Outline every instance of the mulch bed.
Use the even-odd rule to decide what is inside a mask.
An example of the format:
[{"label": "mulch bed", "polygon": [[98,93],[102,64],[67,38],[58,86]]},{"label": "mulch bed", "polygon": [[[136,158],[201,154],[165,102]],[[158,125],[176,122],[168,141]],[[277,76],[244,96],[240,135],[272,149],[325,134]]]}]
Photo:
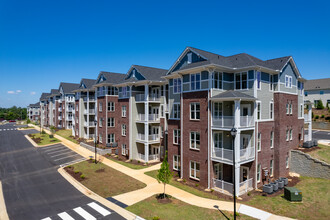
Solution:
[{"label": "mulch bed", "polygon": [[145,163],[140,161],[140,162],[137,160],[127,160],[129,161],[119,158],[121,157],[116,157],[109,154],[105,154],[104,157],[113,159],[114,160],[121,161],[137,165],[145,166],[149,167],[147,166],[152,166],[157,164],[161,162],[156,162],[145,164]]},{"label": "mulch bed", "polygon": [[310,148],[299,148],[297,149],[305,153],[314,151],[322,148],[319,147],[317,146]]},{"label": "mulch bed", "polygon": [[69,167],[65,167],[64,170],[68,173],[75,179],[80,182],[84,181],[84,180],[88,178],[85,177],[84,179],[80,177],[82,174],[81,172],[75,173],[74,168],[73,166]]},{"label": "mulch bed", "polygon": [[164,198],[164,194],[158,194],[156,197],[158,203],[165,204],[172,203],[171,196],[170,196],[166,194],[165,193],[165,197]]}]

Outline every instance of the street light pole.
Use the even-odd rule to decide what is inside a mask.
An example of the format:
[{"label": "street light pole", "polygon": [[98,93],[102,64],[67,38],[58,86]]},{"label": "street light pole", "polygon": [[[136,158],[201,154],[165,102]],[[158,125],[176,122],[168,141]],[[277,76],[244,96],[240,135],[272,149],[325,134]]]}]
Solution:
[{"label": "street light pole", "polygon": [[[95,155],[94,160],[95,158],[95,164],[97,164],[96,156],[97,154],[96,144],[97,140],[96,133],[94,130],[94,143],[95,151]],[[94,120],[95,128],[97,126],[97,122],[98,121]]]},{"label": "street light pole", "polygon": [[233,174],[234,178],[233,179],[233,191],[234,207],[234,220],[236,220],[236,174],[235,169],[236,171],[235,166],[235,139],[237,132],[238,131],[234,128],[231,129],[231,134],[233,138],[233,171],[234,169]]}]

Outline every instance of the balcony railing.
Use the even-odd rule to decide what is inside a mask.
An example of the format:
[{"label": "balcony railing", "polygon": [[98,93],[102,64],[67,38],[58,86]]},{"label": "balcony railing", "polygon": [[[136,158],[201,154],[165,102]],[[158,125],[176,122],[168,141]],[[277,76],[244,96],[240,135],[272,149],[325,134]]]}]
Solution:
[{"label": "balcony railing", "polygon": [[58,116],[58,120],[62,120],[62,116]]},{"label": "balcony railing", "polygon": [[95,114],[95,109],[89,109],[89,114]]},{"label": "balcony railing", "polygon": [[95,123],[93,122],[84,122],[84,126],[93,127],[95,127]]},{"label": "balcony railing", "polygon": [[[157,154],[153,154],[148,156],[148,161],[159,160],[159,155]],[[146,161],[146,157],[147,158],[144,154],[138,153],[138,158],[141,160]]]},{"label": "balcony railing", "polygon": [[149,141],[158,141],[159,139],[159,134],[153,134],[149,135]]},{"label": "balcony railing", "polygon": [[141,94],[136,94],[135,97],[135,101],[145,101],[145,94],[143,93],[139,93]]},{"label": "balcony railing", "polygon": [[[149,114],[148,117],[148,121],[154,122],[152,121],[157,121],[161,118],[159,118],[159,114]],[[137,116],[137,120],[140,121],[144,121],[146,120],[145,115],[146,114],[138,114]]]},{"label": "balcony railing", "polygon": [[66,110],[67,112],[71,112],[75,110],[72,108],[67,108]]},{"label": "balcony railing", "polygon": [[239,196],[244,194],[252,190],[253,190],[252,181],[253,183],[253,178],[251,178],[245,181],[240,183],[239,186],[239,193],[238,191]]},{"label": "balcony railing", "polygon": [[214,179],[213,180],[213,189],[220,192],[228,195],[232,195],[233,193],[233,184],[222,180]]},{"label": "balcony railing", "polygon": [[[233,150],[229,149],[219,148],[214,148],[213,146],[212,151],[212,157],[215,159],[217,159],[232,162],[233,160]],[[239,150],[240,155],[237,162],[249,160],[254,158],[255,156],[255,148],[253,147],[247,147],[249,148]]]},{"label": "balcony railing", "polygon": [[73,119],[72,115],[71,117],[69,116],[70,117],[66,117],[67,122],[68,121],[72,121]]},{"label": "balcony railing", "polygon": [[90,102],[95,102],[95,97],[93,96],[88,97],[90,98],[86,97],[83,97],[83,101],[85,102],[89,101]]},{"label": "balcony railing", "polygon": [[150,95],[149,97],[149,101],[153,101],[158,102],[160,101],[160,96],[154,95]]},{"label": "balcony railing", "polygon": [[145,121],[145,114],[138,114],[137,116],[137,120],[140,121]]},{"label": "balcony railing", "polygon": [[144,141],[145,141],[145,134],[139,133],[137,135],[137,140]]},{"label": "balcony railing", "polygon": [[[212,126],[218,128],[232,128],[235,124],[235,116],[223,116],[221,117],[212,119]],[[254,125],[254,117],[252,116],[240,116],[240,127],[253,127]]]},{"label": "balcony railing", "polygon": [[62,108],[60,106],[58,109],[59,112],[62,112]]}]

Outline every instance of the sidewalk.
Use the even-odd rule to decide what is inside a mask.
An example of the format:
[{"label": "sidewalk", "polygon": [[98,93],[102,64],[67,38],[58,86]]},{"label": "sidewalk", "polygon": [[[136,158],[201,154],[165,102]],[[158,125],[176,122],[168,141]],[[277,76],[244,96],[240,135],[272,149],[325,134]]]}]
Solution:
[{"label": "sidewalk", "polygon": [[[152,196],[156,194],[163,193],[163,185],[159,184],[157,180],[143,173],[150,171],[159,169],[161,164],[158,164],[154,166],[143,169],[135,170],[110,160],[100,155],[98,155],[99,158],[104,164],[121,172],[144,183],[147,185],[145,188],[130,192],[115,196],[113,198],[129,206],[139,202]],[[188,204],[198,206],[203,208],[214,209],[214,205],[218,205],[220,210],[229,211],[233,212],[233,203],[224,201],[215,200],[199,197],[180,189],[168,184],[166,186],[166,193]],[[291,219],[285,217],[274,215],[265,211],[248,206],[237,203],[237,212],[259,219],[264,219],[262,220],[271,219]],[[60,136],[55,134],[54,136],[62,142],[66,146],[72,150],[86,158],[88,158],[94,153]],[[39,131],[39,127],[32,125]],[[48,133],[50,133],[48,130],[44,130]]]}]

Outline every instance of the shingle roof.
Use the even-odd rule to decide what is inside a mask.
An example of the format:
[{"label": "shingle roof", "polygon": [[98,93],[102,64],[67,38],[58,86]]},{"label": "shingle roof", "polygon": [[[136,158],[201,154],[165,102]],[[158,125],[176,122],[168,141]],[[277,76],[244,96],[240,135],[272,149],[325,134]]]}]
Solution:
[{"label": "shingle roof", "polygon": [[168,70],[159,68],[150,67],[138,65],[132,65],[133,69],[134,68],[146,78],[146,80],[157,81],[163,81],[166,80],[161,77],[164,76],[165,76]]},{"label": "shingle roof", "polygon": [[47,97],[51,94],[49,93],[42,93],[40,99],[38,100],[42,101],[47,99]]},{"label": "shingle roof", "polygon": [[48,97],[59,95],[59,90],[57,89],[51,89],[51,91]]},{"label": "shingle roof", "polygon": [[27,107],[40,107],[40,102],[38,102],[34,104],[31,104]]},{"label": "shingle roof", "polygon": [[304,88],[306,91],[311,90],[329,89],[330,89],[330,78],[325,78],[323,79],[307,80],[304,85]]},{"label": "shingle roof", "polygon": [[96,80],[94,79],[86,79],[84,78],[80,81],[82,82],[86,85],[87,89],[93,88],[92,87],[96,82]]},{"label": "shingle roof", "polygon": [[106,83],[117,84],[123,82],[124,78],[125,78],[125,74],[109,72],[101,71],[99,75],[103,74],[106,79],[106,80],[101,83]]},{"label": "shingle roof", "polygon": [[69,83],[61,82],[60,84],[60,88],[62,86],[64,94],[73,93],[73,89],[74,90],[79,88],[79,84],[75,83]]},{"label": "shingle roof", "polygon": [[267,68],[274,70],[281,70],[291,57],[292,56],[287,56],[274,59],[266,60],[264,61],[260,59],[245,53],[242,53],[226,57],[221,55],[202,50],[195,48],[191,47],[187,47],[187,49],[194,51],[208,60],[204,61],[203,61],[192,63],[181,68],[181,70],[200,66],[210,64],[214,64],[222,66],[229,68],[242,68],[252,66],[259,66]]},{"label": "shingle roof", "polygon": [[214,96],[210,99],[234,99],[251,100],[256,100],[256,98],[254,97],[241,92],[232,90],[227,90],[229,91],[226,91],[217,95]]}]

